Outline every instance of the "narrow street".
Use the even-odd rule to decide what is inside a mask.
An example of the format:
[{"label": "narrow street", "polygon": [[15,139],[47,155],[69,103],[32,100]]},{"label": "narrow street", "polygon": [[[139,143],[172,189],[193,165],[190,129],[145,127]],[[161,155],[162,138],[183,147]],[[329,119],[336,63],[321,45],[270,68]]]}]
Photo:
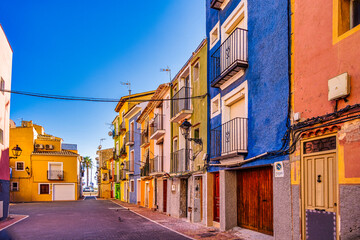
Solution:
[{"label": "narrow street", "polygon": [[173,239],[190,239],[150,221],[138,215],[107,200],[101,200],[90,199],[82,201],[60,202],[24,203],[12,205],[10,209],[10,214],[25,214],[30,216],[18,223],[0,232],[0,239],[25,239],[29,240],[34,239]]}]

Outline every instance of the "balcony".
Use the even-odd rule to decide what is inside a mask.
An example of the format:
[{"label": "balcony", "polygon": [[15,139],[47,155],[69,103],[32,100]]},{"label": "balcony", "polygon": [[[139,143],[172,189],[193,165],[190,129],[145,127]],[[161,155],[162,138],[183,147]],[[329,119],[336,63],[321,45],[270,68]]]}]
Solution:
[{"label": "balcony", "polygon": [[248,122],[247,118],[235,118],[215,128],[210,131],[210,135],[211,139],[210,138],[211,147],[210,156],[212,160],[217,160],[234,157],[243,154],[247,153],[248,135]]},{"label": "balcony", "polygon": [[119,136],[119,132],[118,132],[114,129],[112,132],[112,138],[114,139],[118,137]]},{"label": "balcony", "polygon": [[124,168],[127,172],[129,174],[133,174],[134,172],[134,162],[132,161],[125,161],[124,164]]},{"label": "balcony", "polygon": [[119,126],[119,130],[120,134],[122,134],[126,132],[126,128],[125,121],[122,121]]},{"label": "balcony", "polygon": [[163,122],[164,115],[158,114],[156,114],[154,118],[154,120],[150,127],[150,139],[157,140],[165,134],[165,131],[163,125],[164,125]]},{"label": "balcony", "polygon": [[155,156],[154,158],[150,160],[150,172],[151,174],[162,173],[163,171],[163,156]]},{"label": "balcony", "polygon": [[182,149],[171,153],[171,173],[178,173],[185,172],[190,170],[190,164],[189,166],[191,150],[189,148],[186,152],[185,149]]},{"label": "balcony", "polygon": [[248,66],[248,41],[247,36],[248,31],[244,29],[237,28],[221,45],[211,56],[210,64],[211,72],[211,87],[219,87],[241,70],[245,70]]},{"label": "balcony", "polygon": [[126,170],[124,169],[122,170],[120,170],[120,180],[126,180]]},{"label": "balcony", "polygon": [[125,144],[126,146],[130,146],[134,145],[134,132],[132,132],[128,131],[127,133],[126,131],[125,140]]},{"label": "balcony", "polygon": [[64,179],[64,171],[62,170],[48,170],[47,173],[47,179],[50,180],[63,181]]},{"label": "balcony", "polygon": [[141,171],[140,176],[142,177],[149,176],[150,171],[150,167],[149,160],[147,160],[145,164],[143,164],[145,165],[141,167]]},{"label": "balcony", "polygon": [[120,150],[120,158],[126,158],[127,154],[126,149],[126,147],[124,143]]},{"label": "balcony", "polygon": [[214,9],[219,10],[221,9],[221,6],[225,0],[212,0],[210,4],[210,7]]},{"label": "balcony", "polygon": [[149,144],[150,143],[149,132],[149,127],[147,127],[142,131],[141,136],[141,146],[139,147],[143,147]]},{"label": "balcony", "polygon": [[171,122],[178,122],[186,118],[190,117],[193,111],[191,109],[191,98],[190,100],[191,94],[191,88],[187,87],[182,87],[172,98],[171,102],[172,106],[171,111]]}]

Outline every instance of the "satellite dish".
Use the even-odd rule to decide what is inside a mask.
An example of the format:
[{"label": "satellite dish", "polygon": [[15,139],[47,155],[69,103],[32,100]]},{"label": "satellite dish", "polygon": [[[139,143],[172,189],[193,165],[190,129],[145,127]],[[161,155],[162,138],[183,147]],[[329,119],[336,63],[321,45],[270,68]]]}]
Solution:
[{"label": "satellite dish", "polygon": [[98,149],[101,150],[102,146],[101,144],[100,146],[99,144]]},{"label": "satellite dish", "polygon": [[110,132],[109,130],[108,135],[111,136],[113,135],[111,130]]}]

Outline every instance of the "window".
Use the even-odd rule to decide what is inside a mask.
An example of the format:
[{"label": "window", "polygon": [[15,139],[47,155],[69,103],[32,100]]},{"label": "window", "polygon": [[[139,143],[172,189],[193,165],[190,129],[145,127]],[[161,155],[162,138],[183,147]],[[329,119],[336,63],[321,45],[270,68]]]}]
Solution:
[{"label": "window", "polygon": [[11,182],[11,191],[19,191],[19,186],[18,182]]},{"label": "window", "polygon": [[194,81],[197,81],[199,78],[200,65],[198,61],[194,66],[193,69],[193,75]]},{"label": "window", "polygon": [[50,194],[50,191],[49,184],[39,184],[39,194]]},{"label": "window", "polygon": [[130,153],[130,170],[129,168],[130,172],[132,172],[134,171],[134,151],[133,149]]},{"label": "window", "polygon": [[[1,78],[0,83],[0,90],[6,90],[5,89],[5,80],[4,82],[3,78]],[[6,92],[2,91],[1,91],[3,95],[5,93]]]},{"label": "window", "polygon": [[194,131],[194,137],[195,139],[199,139],[200,138],[199,129],[200,128],[196,128]]},{"label": "window", "polygon": [[16,167],[16,171],[24,171],[24,162],[17,162],[15,163]]},{"label": "window", "polygon": [[130,183],[130,192],[134,192],[134,180],[131,180]]},{"label": "window", "polygon": [[354,28],[360,24],[360,0],[338,0],[338,13],[337,11],[338,17],[338,36],[339,36],[350,30]]},{"label": "window", "polygon": [[212,118],[220,114],[220,94],[219,94],[212,99],[211,100],[211,118]]},{"label": "window", "polygon": [[119,156],[120,154],[120,152],[119,149],[120,151],[119,147],[119,143],[117,140],[116,145],[116,155]]},{"label": "window", "polygon": [[219,22],[218,22],[210,32],[210,49],[214,47],[215,45],[219,40],[220,33]]},{"label": "window", "polygon": [[4,130],[0,129],[0,143],[3,144],[3,131]]}]

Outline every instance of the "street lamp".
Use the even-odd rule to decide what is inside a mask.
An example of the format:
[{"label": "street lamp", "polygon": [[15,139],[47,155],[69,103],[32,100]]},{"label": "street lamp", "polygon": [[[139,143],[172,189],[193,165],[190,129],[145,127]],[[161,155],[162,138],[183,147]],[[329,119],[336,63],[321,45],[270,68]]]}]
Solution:
[{"label": "street lamp", "polygon": [[25,169],[28,175],[30,175],[30,170],[28,166],[25,168]]},{"label": "street lamp", "polygon": [[18,156],[19,158],[20,154],[21,156],[22,150],[17,144],[12,150],[12,153],[14,157],[11,157],[10,155],[9,159],[17,159]]}]

